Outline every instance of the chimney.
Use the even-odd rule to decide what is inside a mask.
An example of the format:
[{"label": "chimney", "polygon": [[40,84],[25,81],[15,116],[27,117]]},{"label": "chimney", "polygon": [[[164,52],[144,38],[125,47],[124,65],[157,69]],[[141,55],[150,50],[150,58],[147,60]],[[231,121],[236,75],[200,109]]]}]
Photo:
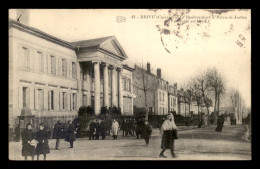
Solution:
[{"label": "chimney", "polygon": [[150,63],[148,61],[147,63],[147,72],[150,73],[151,73]]},{"label": "chimney", "polygon": [[25,25],[30,26],[30,11],[27,9],[16,9],[16,16],[15,20]]},{"label": "chimney", "polygon": [[157,68],[157,75],[160,79],[161,77],[161,69],[159,68]]}]

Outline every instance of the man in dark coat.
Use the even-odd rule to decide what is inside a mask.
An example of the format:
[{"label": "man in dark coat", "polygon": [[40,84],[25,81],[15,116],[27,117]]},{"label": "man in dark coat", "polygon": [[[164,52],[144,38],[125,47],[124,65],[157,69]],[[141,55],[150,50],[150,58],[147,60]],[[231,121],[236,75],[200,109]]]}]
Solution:
[{"label": "man in dark coat", "polygon": [[100,131],[102,138],[102,140],[104,140],[106,136],[106,124],[104,120],[102,120],[100,124]]},{"label": "man in dark coat", "polygon": [[222,128],[224,124],[225,119],[224,118],[222,115],[220,115],[217,122],[217,126],[215,130],[215,131],[220,132],[222,131]]},{"label": "man in dark coat", "polygon": [[148,122],[149,121],[145,121],[145,125],[143,127],[143,134],[146,144],[146,146],[148,146],[150,137],[151,137],[152,129]]},{"label": "man in dark coat", "polygon": [[100,125],[99,120],[96,120],[96,127],[95,132],[96,140],[99,140],[100,132]]},{"label": "man in dark coat", "polygon": [[96,124],[94,120],[95,119],[93,119],[90,124],[90,131],[89,136],[89,140],[94,140],[95,136],[94,132],[95,133]]},{"label": "man in dark coat", "polygon": [[131,126],[130,121],[128,119],[126,122],[126,127],[125,125],[126,129],[125,127],[126,132],[126,136],[128,136],[129,133],[132,137]]},{"label": "man in dark coat", "polygon": [[76,132],[75,125],[71,123],[73,122],[70,120],[68,120],[69,125],[67,131],[67,133],[65,141],[70,142],[70,148],[73,148],[73,143],[76,139],[76,135],[75,137]]},{"label": "man in dark coat", "polygon": [[58,120],[58,121],[54,126],[53,137],[51,138],[56,139],[56,144],[55,149],[58,150],[59,150],[60,140],[61,139],[63,138],[63,128],[62,124],[60,120]]},{"label": "man in dark coat", "polygon": [[120,130],[124,131],[123,132],[123,136],[126,136],[126,119],[124,119],[121,125]]},{"label": "man in dark coat", "polygon": [[141,133],[141,126],[142,124],[141,119],[138,119],[136,129],[136,137],[137,135],[136,139],[139,139],[139,137]]},{"label": "man in dark coat", "polygon": [[44,158],[45,161],[46,159],[46,154],[50,153],[50,151],[48,143],[48,134],[46,130],[44,129],[44,125],[42,122],[39,126],[40,130],[36,133],[36,139],[38,142],[36,148],[37,160],[39,160],[39,155],[42,154],[43,154]]}]

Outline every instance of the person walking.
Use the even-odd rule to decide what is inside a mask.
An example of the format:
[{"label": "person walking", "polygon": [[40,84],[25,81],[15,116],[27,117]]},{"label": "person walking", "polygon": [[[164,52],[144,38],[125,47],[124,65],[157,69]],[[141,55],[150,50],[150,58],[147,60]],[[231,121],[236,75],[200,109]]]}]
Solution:
[{"label": "person walking", "polygon": [[91,119],[90,127],[89,140],[94,140],[95,136],[94,132],[95,133],[96,124],[94,118],[92,121]]},{"label": "person walking", "polygon": [[69,127],[68,125],[68,127],[66,136],[65,141],[69,142],[70,144],[70,148],[73,148],[73,143],[76,139],[76,135],[75,137],[76,132],[75,125],[71,123],[73,122],[70,120],[68,120]]},{"label": "person walking", "polygon": [[166,150],[166,149],[170,149],[172,157],[176,157],[175,153],[174,152],[174,139],[177,139],[177,127],[174,121],[174,117],[172,113],[169,113],[167,116],[167,118],[163,123],[161,127],[162,140],[161,144],[161,148],[162,150],[159,156],[160,157],[166,158],[168,157],[163,154]]},{"label": "person walking", "polygon": [[96,120],[96,124],[95,128],[96,126],[95,131],[95,139],[98,140],[99,140],[100,132],[100,127],[101,129],[100,124],[100,123],[98,119]]},{"label": "person walking", "polygon": [[39,160],[40,153],[41,154],[43,154],[44,158],[44,160],[46,160],[46,156],[49,152],[50,154],[50,149],[48,143],[48,134],[46,130],[44,129],[44,125],[42,122],[39,126],[39,130],[36,134],[36,139],[38,142],[36,148],[37,160]]},{"label": "person walking", "polygon": [[123,136],[126,136],[126,119],[124,119],[120,127],[120,128],[123,132]]},{"label": "person walking", "polygon": [[118,123],[115,118],[112,124],[112,135],[114,140],[117,140],[119,125]]},{"label": "person walking", "polygon": [[61,139],[63,138],[63,128],[62,124],[60,120],[59,119],[55,125],[54,124],[54,129],[52,138],[55,139],[56,139],[56,144],[55,149],[58,150],[59,150],[60,140]]},{"label": "person walking", "polygon": [[152,128],[149,124],[149,123],[146,119],[145,124],[143,127],[143,134],[146,144],[144,145],[148,147],[150,137],[151,139]]},{"label": "person walking", "polygon": [[31,156],[33,161],[34,159],[34,157],[36,153],[35,145],[33,145],[34,136],[33,135],[32,127],[30,123],[29,122],[26,126],[26,127],[21,134],[22,138],[22,156],[26,157],[25,158],[25,160],[27,160],[27,156]]},{"label": "person walking", "polygon": [[217,121],[217,126],[215,130],[215,131],[220,132],[221,132],[224,124],[225,119],[224,118],[222,115],[220,115]]},{"label": "person walking", "polygon": [[102,120],[100,124],[100,131],[102,139],[103,141],[106,137],[106,124],[104,120]]}]

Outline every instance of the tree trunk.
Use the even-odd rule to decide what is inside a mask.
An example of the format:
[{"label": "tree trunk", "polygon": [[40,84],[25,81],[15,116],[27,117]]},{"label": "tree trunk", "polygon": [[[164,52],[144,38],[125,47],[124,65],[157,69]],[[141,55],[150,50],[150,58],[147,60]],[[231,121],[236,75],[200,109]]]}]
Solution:
[{"label": "tree trunk", "polygon": [[184,107],[185,105],[184,109],[185,107],[185,118],[186,116],[186,102],[184,102]]},{"label": "tree trunk", "polygon": [[146,115],[145,120],[148,120],[148,109],[147,104],[146,91],[144,91],[145,99],[145,103]]},{"label": "tree trunk", "polygon": [[216,123],[217,119],[216,121],[217,117],[217,111],[216,113],[217,109],[216,111],[217,107],[217,103],[218,99],[217,96],[217,92],[216,89],[214,95],[215,93],[215,100],[214,111],[214,115],[215,121],[214,119],[214,124],[216,124]]}]

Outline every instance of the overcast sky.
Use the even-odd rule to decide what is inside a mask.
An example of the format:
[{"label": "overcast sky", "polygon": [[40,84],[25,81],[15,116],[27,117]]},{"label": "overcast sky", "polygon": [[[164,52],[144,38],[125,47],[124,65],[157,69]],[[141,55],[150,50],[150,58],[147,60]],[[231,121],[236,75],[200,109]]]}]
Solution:
[{"label": "overcast sky", "polygon": [[[233,87],[239,89],[249,107],[251,104],[251,10],[234,10],[224,11],[220,14],[214,11],[196,10],[184,11],[181,22],[170,21],[167,27],[164,23],[165,17],[180,13],[183,11],[170,10],[140,10],[127,9],[119,10],[115,9],[111,10],[98,10],[88,9],[74,10],[68,9],[64,10],[44,9],[34,9],[30,11],[30,26],[37,28],[49,34],[70,42],[108,36],[115,35],[121,45],[125,51],[129,58],[124,62],[132,65],[135,63],[146,65],[147,61],[151,63],[151,67],[155,73],[157,68],[161,68],[163,78],[173,84],[177,82],[179,88],[198,72],[204,70],[209,66],[215,66],[225,77],[228,87]],[[117,16],[121,16],[125,17],[125,21],[121,22],[116,21]],[[150,15],[150,18],[141,18],[141,15]],[[198,17],[205,17],[200,19],[198,23]],[[165,32],[165,29],[170,31]]]}]

